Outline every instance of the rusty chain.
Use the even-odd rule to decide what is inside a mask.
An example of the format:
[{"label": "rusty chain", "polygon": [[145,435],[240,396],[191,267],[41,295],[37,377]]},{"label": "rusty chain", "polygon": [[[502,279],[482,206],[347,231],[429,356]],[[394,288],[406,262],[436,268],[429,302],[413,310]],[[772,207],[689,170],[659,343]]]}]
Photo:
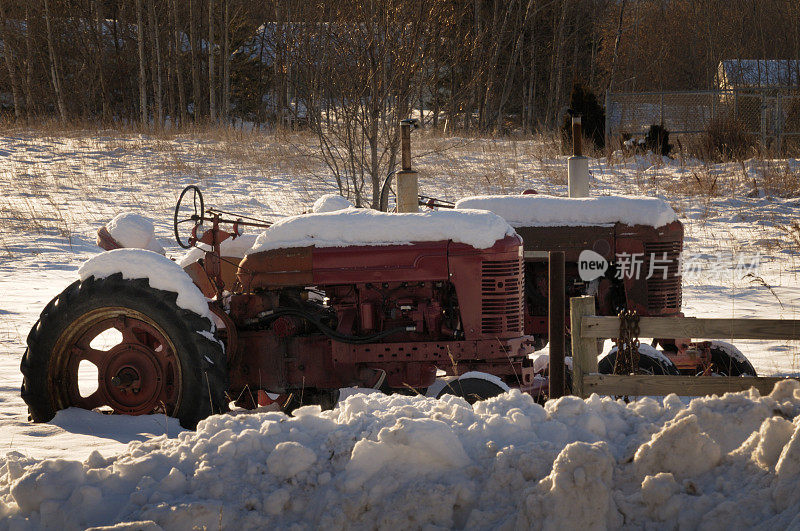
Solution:
[{"label": "rusty chain", "polygon": [[636,311],[624,310],[619,313],[620,325],[619,336],[616,341],[617,349],[617,354],[614,367],[614,374],[634,374],[638,372],[639,362],[639,335],[640,331],[639,324],[639,316]]}]

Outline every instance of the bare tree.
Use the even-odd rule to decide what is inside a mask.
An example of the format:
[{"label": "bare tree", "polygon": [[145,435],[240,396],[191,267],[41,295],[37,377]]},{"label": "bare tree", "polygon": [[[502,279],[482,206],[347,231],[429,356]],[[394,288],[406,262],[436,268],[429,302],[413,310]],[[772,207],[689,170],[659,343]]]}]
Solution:
[{"label": "bare tree", "polygon": [[208,40],[207,44],[208,48],[208,72],[209,94],[209,121],[213,123],[216,119],[216,100],[215,77],[215,72],[214,57],[215,53],[214,46],[214,0],[208,0]]},{"label": "bare tree", "polygon": [[192,87],[193,91],[194,121],[198,122],[200,116],[201,92],[200,78],[199,55],[197,36],[199,29],[197,26],[197,16],[195,12],[195,7],[199,0],[189,0],[189,21],[191,60]]},{"label": "bare tree", "polygon": [[0,36],[3,42],[3,51],[6,65],[12,87],[12,92],[14,107],[15,118],[19,120],[22,116],[22,107],[19,83],[16,72],[16,68],[14,64],[12,44],[7,26],[8,22],[6,16],[4,1],[0,0]]},{"label": "bare tree", "polygon": [[25,24],[26,30],[25,34],[26,52],[26,70],[25,83],[26,109],[28,120],[35,111],[33,95],[33,75],[34,71],[33,56],[32,18],[30,16],[30,6],[28,2],[25,5]]},{"label": "bare tree", "polygon": [[146,76],[145,63],[144,40],[144,28],[142,8],[142,0],[136,0],[135,5],[136,10],[138,45],[139,71],[139,95],[140,121],[143,126],[148,123],[147,94],[146,91]]},{"label": "bare tree", "polygon": [[96,66],[101,94],[102,116],[103,120],[107,120],[110,114],[108,98],[109,96],[104,69],[105,43],[105,19],[103,9],[103,2],[100,0],[94,0],[93,4],[95,17],[94,34],[95,38],[96,58]]},{"label": "bare tree", "polygon": [[67,117],[67,112],[64,100],[64,95],[62,90],[60,72],[58,57],[55,50],[55,42],[52,28],[50,8],[49,7],[49,0],[44,0],[45,18],[47,34],[48,50],[50,61],[50,67],[52,83],[56,99],[60,119],[62,123],[66,123]]},{"label": "bare tree", "polygon": [[172,25],[172,29],[174,41],[172,54],[174,75],[177,83],[177,87],[179,111],[179,118],[182,125],[186,120],[186,106],[184,85],[180,59],[180,55],[182,50],[181,45],[181,33],[179,29],[176,4],[176,0],[171,0]]},{"label": "bare tree", "polygon": [[162,127],[164,122],[163,105],[163,89],[161,73],[161,58],[159,33],[156,19],[155,6],[153,0],[149,0],[148,10],[151,42],[150,60],[151,68],[151,78],[153,89],[153,99],[155,110],[154,121],[157,123],[158,127]]},{"label": "bare tree", "polygon": [[230,14],[230,0],[223,0],[224,4],[223,13],[224,11],[222,33],[223,31],[223,51],[222,55],[223,67],[222,100],[222,112],[221,110],[222,119],[227,123],[229,118],[230,106]]},{"label": "bare tree", "polygon": [[410,113],[415,80],[430,39],[426,24],[429,20],[421,10],[415,10],[413,4],[390,0],[381,0],[370,4],[354,3],[341,4],[326,18],[293,31],[291,45],[285,49],[300,51],[285,59],[293,65],[296,78],[295,89],[299,101],[309,114],[310,126],[317,136],[324,161],[336,178],[341,192],[354,200],[357,205],[381,206],[381,189],[387,175],[395,169],[398,145],[398,123]]}]

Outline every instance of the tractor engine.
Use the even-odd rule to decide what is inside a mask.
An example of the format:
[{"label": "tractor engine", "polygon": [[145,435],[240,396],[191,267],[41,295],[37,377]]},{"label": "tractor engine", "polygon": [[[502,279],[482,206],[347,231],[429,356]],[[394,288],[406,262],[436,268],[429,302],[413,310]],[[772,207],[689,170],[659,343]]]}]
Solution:
[{"label": "tractor engine", "polygon": [[523,373],[533,373],[528,355],[532,350],[524,331],[523,307],[524,271],[521,240],[516,234],[506,235],[486,249],[448,240],[415,242],[409,244],[283,247],[250,253],[241,261],[237,275],[239,287],[229,298],[229,314],[237,331],[235,352],[231,357],[231,389],[234,394],[261,388],[276,393],[312,393],[352,386],[415,390],[425,389],[435,381],[438,370],[454,376],[471,371],[487,372],[518,386]]}]

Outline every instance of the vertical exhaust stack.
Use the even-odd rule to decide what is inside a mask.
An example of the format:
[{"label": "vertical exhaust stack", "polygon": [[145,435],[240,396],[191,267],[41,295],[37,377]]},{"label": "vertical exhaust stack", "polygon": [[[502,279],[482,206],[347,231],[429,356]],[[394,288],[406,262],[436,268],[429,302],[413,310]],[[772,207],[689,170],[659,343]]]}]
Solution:
[{"label": "vertical exhaust stack", "polygon": [[401,131],[401,170],[396,174],[397,178],[397,212],[402,213],[415,212],[419,212],[419,195],[418,176],[417,172],[411,169],[411,148],[410,143],[411,129],[413,125],[412,120],[403,120],[400,125]]},{"label": "vertical exhaust stack", "polygon": [[581,119],[580,115],[572,116],[573,155],[568,160],[568,189],[569,197],[573,197],[577,198],[589,196],[589,179],[588,158],[582,155],[582,132]]}]

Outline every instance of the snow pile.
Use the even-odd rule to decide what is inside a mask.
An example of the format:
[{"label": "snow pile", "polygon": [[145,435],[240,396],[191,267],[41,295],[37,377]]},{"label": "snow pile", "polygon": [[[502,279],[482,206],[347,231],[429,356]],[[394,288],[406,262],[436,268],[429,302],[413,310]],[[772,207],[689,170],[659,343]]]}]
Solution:
[{"label": "snow pile", "polygon": [[164,254],[164,249],[154,238],[154,226],[152,222],[149,218],[133,213],[122,213],[117,215],[110,221],[105,226],[110,235],[122,246],[126,248],[136,248],[145,249]]},{"label": "snow pile", "polygon": [[[245,234],[247,235],[241,235],[234,239],[230,238],[223,241],[220,245],[221,256],[225,257],[242,258],[252,247],[257,239],[257,235]],[[206,250],[210,250],[210,246],[200,243],[195,247],[187,251],[185,255],[176,262],[183,268],[195,262],[199,259],[204,258]]]},{"label": "snow pile", "polygon": [[207,299],[182,268],[175,262],[155,252],[141,249],[116,249],[111,251],[103,252],[89,259],[78,269],[79,279],[84,280],[91,276],[98,278],[105,278],[116,273],[122,273],[122,277],[126,279],[147,278],[150,286],[156,289],[178,293],[176,304],[180,307],[194,312],[201,316],[210,317]]},{"label": "snow pile", "polygon": [[755,390],[694,400],[687,406],[674,394],[660,402],[647,398],[629,403],[596,396],[584,400],[568,396],[541,406],[516,390],[471,407],[460,398],[437,399],[377,394],[348,396],[335,410],[322,412],[316,407],[301,408],[292,419],[278,412],[214,416],[200,423],[197,431],[132,443],[122,455],[106,458],[95,452],[84,463],[59,459],[38,461],[14,452],[0,459],[0,516],[11,529],[76,529],[119,522],[145,522],[148,529],[222,528],[227,529],[286,528],[451,528],[588,529],[619,528],[728,528],[733,521],[738,528],[795,528],[800,525],[800,383],[781,382],[772,394],[761,398]]},{"label": "snow pile", "polygon": [[331,212],[350,208],[355,206],[351,202],[342,196],[337,194],[325,194],[315,201],[311,210],[315,213]]},{"label": "snow pile", "polygon": [[366,209],[346,209],[332,212],[300,215],[282,219],[260,235],[249,252],[254,253],[278,248],[312,246],[321,247],[341,247],[353,245],[379,245],[406,244],[417,241],[437,241],[450,240],[471,245],[477,248],[489,248],[505,236],[514,235],[515,231],[500,217],[489,212],[469,210],[453,211],[433,211],[418,213],[389,213]]},{"label": "snow pile", "polygon": [[558,197],[538,195],[489,195],[463,198],[456,203],[456,209],[479,209],[488,210],[502,217],[515,227],[530,226],[574,226],[590,224],[612,224],[618,222],[630,225],[643,225],[657,228],[677,220],[676,214],[669,204],[658,198],[638,196],[601,196],[585,198],[574,198]]}]

